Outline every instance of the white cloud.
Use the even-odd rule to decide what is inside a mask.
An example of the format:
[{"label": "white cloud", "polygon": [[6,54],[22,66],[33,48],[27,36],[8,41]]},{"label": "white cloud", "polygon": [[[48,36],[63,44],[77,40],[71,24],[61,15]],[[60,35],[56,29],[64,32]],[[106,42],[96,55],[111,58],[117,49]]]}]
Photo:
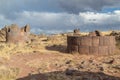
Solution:
[{"label": "white cloud", "polygon": [[25,11],[19,13],[15,13],[16,19],[12,20],[6,18],[5,16],[1,15],[0,16],[0,22],[1,20],[0,24],[2,27],[7,24],[8,25],[13,23],[17,23],[18,25],[23,26],[26,24],[30,24],[32,29],[31,31],[34,32],[39,33],[43,32],[46,33],[63,32],[69,30],[71,30],[75,28],[80,28],[80,29],[85,31],[89,31],[97,29],[103,29],[101,30],[108,29],[120,29],[119,24],[120,26],[120,14],[119,16],[120,11],[118,10],[115,11],[111,13],[101,13],[87,12],[83,12],[78,14],[80,15],[75,14],[63,13],[57,13],[41,12]]},{"label": "white cloud", "polygon": [[120,15],[117,13],[120,12],[120,11],[116,10],[118,11],[116,11],[112,13],[98,13],[90,12],[84,13],[80,13],[79,16],[82,16],[84,19],[85,24],[89,24],[87,23],[91,24],[92,23],[102,25],[112,24],[116,25],[118,21],[119,23],[120,19]]}]

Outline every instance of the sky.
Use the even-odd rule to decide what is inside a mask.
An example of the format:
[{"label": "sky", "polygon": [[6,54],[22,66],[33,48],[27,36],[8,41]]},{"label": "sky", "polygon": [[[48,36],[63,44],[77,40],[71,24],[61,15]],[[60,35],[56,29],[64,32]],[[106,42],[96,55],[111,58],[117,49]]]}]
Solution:
[{"label": "sky", "polygon": [[27,25],[25,24],[29,24],[31,28],[31,32],[39,34],[43,33],[52,34],[56,33],[67,32],[72,31],[72,30],[77,28],[81,30],[82,32],[86,31],[85,32],[97,30],[103,30],[101,31],[112,30],[120,30],[120,0],[0,0],[0,28],[2,28],[6,25],[17,24],[21,27]]}]

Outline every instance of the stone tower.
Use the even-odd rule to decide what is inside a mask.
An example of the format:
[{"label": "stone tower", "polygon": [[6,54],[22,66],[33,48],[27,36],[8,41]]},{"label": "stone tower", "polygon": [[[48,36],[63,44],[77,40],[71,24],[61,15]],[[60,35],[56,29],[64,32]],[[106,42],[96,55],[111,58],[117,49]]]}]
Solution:
[{"label": "stone tower", "polygon": [[13,24],[9,26],[6,26],[6,42],[9,43],[21,43],[29,41],[30,27],[31,26],[27,25],[21,28],[17,27],[19,26],[15,24]]}]

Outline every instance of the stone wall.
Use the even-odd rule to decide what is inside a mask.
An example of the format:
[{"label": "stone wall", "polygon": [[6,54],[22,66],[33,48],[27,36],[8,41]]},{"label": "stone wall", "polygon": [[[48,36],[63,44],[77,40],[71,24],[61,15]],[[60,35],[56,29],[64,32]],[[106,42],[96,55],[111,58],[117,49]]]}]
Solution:
[{"label": "stone wall", "polygon": [[115,43],[116,45],[115,37],[113,36],[68,36],[67,39],[67,49],[69,53],[72,53],[77,52],[81,54],[91,54],[104,55],[113,54],[115,50]]}]

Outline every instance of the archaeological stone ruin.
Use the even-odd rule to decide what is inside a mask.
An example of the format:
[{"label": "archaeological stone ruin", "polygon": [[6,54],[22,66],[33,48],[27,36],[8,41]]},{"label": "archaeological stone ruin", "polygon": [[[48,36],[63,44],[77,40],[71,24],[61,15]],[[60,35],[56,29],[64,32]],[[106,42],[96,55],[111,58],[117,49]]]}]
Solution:
[{"label": "archaeological stone ruin", "polygon": [[[29,41],[30,27],[29,25],[25,25],[24,27],[20,28],[19,29],[18,25],[14,24],[9,25],[11,26],[5,26],[2,30],[1,28],[0,33],[1,31],[0,36],[2,36],[2,37],[0,41],[4,41],[8,43],[21,43]],[[2,34],[1,35],[1,33],[2,33]]]},{"label": "archaeological stone ruin", "polygon": [[74,29],[74,34],[80,34],[80,29]]},{"label": "archaeological stone ruin", "polygon": [[115,47],[116,49],[115,44],[116,44],[115,37],[113,36],[102,36],[102,34],[98,31],[94,31],[96,32],[90,32],[89,35],[85,36],[78,36],[72,35],[74,36],[68,36],[67,39],[67,51],[70,53],[74,53],[76,52],[80,54],[89,54],[102,55],[106,55],[113,54],[115,51]]}]

